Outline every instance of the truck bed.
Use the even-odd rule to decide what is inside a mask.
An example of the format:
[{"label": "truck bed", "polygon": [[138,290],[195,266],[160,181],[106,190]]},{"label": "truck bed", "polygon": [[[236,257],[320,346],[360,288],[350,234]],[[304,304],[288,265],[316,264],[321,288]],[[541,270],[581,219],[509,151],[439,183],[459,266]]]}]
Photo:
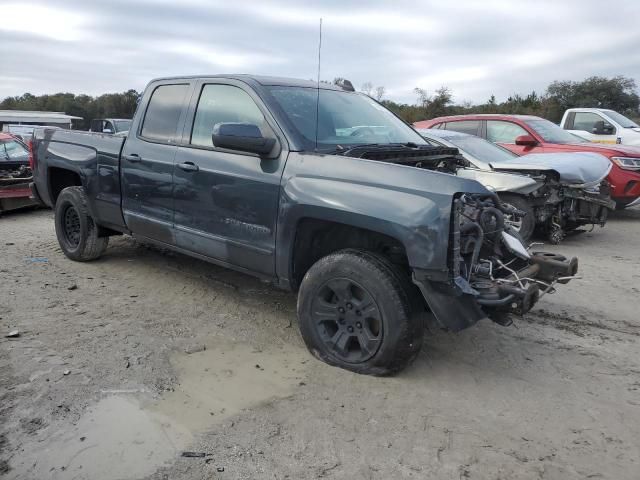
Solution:
[{"label": "truck bed", "polygon": [[77,181],[87,190],[90,201],[89,207],[94,217],[101,219],[101,224],[106,227],[121,229],[125,228],[120,207],[121,192],[120,171],[120,154],[126,138],[107,134],[41,128],[34,131],[34,172],[35,186],[41,201],[52,208],[61,189],[57,186],[56,175],[63,169],[68,176],[70,171],[77,176]]}]

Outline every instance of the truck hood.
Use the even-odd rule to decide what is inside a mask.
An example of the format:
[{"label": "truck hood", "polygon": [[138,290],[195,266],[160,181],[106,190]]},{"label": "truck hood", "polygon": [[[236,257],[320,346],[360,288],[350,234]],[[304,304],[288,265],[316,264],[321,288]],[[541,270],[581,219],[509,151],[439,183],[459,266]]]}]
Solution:
[{"label": "truck hood", "polygon": [[515,158],[511,161],[491,163],[492,169],[500,171],[516,171],[520,172],[535,171],[553,171],[557,173],[561,183],[569,185],[593,186],[600,183],[609,173],[612,167],[610,160],[599,153],[585,152],[577,152],[573,153],[562,153],[530,154]]}]

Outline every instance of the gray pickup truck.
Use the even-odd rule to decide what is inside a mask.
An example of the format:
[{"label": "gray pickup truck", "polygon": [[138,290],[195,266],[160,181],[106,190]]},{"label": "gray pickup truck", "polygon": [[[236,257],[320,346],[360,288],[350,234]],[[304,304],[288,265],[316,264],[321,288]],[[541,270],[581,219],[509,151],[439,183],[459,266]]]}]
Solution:
[{"label": "gray pickup truck", "polygon": [[55,227],[60,246],[69,258],[79,261],[96,260],[106,249],[109,236],[124,234],[265,279],[282,288],[298,292],[297,312],[301,333],[310,351],[325,362],[360,373],[383,375],[398,371],[413,360],[422,346],[423,324],[429,315],[443,328],[458,331],[488,317],[502,324],[510,323],[510,315],[526,313],[543,293],[548,293],[577,274],[577,259],[528,250],[503,217],[522,213],[505,206],[480,183],[451,175],[461,158],[455,148],[430,146],[414,130],[370,97],[335,86],[289,79],[234,75],[224,76],[167,78],[152,81],[146,89],[126,139],[95,133],[40,129],[35,133],[33,194],[55,210]]}]

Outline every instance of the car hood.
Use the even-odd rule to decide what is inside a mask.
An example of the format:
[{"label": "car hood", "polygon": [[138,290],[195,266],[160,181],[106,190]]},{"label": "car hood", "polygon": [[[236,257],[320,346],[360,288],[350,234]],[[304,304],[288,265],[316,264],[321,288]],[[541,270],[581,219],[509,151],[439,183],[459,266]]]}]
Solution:
[{"label": "car hood", "polygon": [[499,192],[508,192],[524,194],[528,194],[539,188],[539,183],[530,177],[525,175],[502,172],[483,170],[472,168],[459,168],[456,175],[460,177],[477,181],[492,191]]},{"label": "car hood", "polygon": [[490,163],[492,169],[500,171],[523,171],[540,170],[555,171],[559,176],[560,181],[565,184],[576,185],[593,185],[601,182],[609,173],[612,166],[609,159],[600,154],[591,152],[577,152],[573,153],[563,153],[531,154],[525,155],[506,162]]},{"label": "car hood", "polygon": [[587,152],[596,152],[609,157],[618,155],[619,156],[625,156],[629,157],[640,158],[640,147],[617,144],[602,144],[587,142],[582,143],[568,144],[547,144],[557,150],[562,150],[570,152],[582,151]]}]

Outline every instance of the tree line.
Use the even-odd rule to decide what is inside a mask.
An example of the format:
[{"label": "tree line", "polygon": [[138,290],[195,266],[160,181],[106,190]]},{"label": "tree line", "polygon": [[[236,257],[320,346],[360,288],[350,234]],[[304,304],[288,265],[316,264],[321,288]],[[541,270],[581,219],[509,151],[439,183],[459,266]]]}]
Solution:
[{"label": "tree line", "polygon": [[504,101],[498,102],[493,94],[485,103],[474,104],[469,101],[454,105],[452,91],[446,86],[440,87],[431,93],[421,88],[414,88],[417,99],[415,104],[404,104],[378,98],[384,105],[409,123],[442,116],[476,113],[527,114],[542,117],[559,124],[565,110],[569,108],[583,107],[612,109],[631,118],[640,118],[640,101],[635,80],[620,75],[610,78],[594,76],[581,81],[553,81],[542,95],[534,91],[525,95],[513,94]]},{"label": "tree line", "polygon": [[5,98],[0,104],[0,110],[56,111],[83,118],[73,123],[75,128],[88,129],[91,119],[98,118],[132,118],[135,111],[140,93],[132,89],[125,92],[104,94],[96,97],[83,94],[75,95],[71,93],[61,93],[36,96],[29,93],[19,96]]},{"label": "tree line", "polygon": [[[378,100],[409,123],[421,120],[447,115],[474,113],[498,113],[529,114],[546,118],[556,123],[560,121],[563,113],[567,108],[582,107],[595,107],[612,109],[632,118],[640,118],[640,101],[635,80],[624,76],[606,77],[593,76],[581,81],[553,81],[541,95],[534,91],[526,95],[514,94],[500,103],[493,94],[485,103],[474,104],[470,102],[454,104],[452,91],[447,86],[442,86],[431,93],[422,88],[415,88],[416,101],[412,104],[400,103],[384,98],[386,91],[384,86],[376,86],[371,82],[366,82],[361,86],[360,91]],[[80,117],[84,120],[75,122],[75,127],[88,129],[90,120],[94,118],[132,118],[135,111],[140,93],[133,89],[125,92],[105,94],[95,97],[82,94],[62,93],[36,96],[29,93],[19,96],[5,98],[0,104],[0,109],[9,110],[25,110],[58,111]],[[337,77],[332,83],[341,84],[345,80]]]}]

